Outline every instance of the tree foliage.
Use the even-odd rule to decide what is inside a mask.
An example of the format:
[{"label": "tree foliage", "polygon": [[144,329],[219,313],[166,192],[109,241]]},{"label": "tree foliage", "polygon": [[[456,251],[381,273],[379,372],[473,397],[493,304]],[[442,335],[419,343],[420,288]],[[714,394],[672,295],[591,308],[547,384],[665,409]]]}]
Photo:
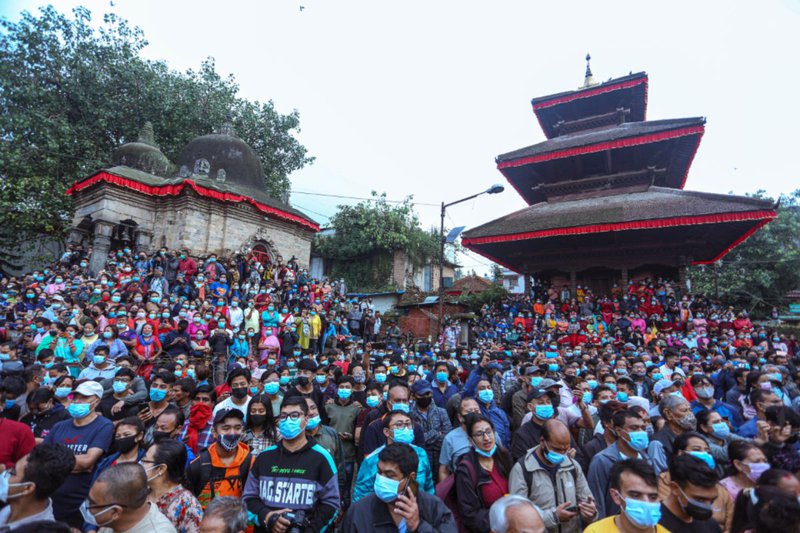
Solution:
[{"label": "tree foliage", "polygon": [[237,135],[253,147],[263,163],[268,191],[275,197],[288,198],[290,173],[312,162],[305,149],[290,133],[300,125],[297,110],[285,116],[276,111],[272,102],[254,102],[237,97],[239,88],[233,76],[222,78],[216,71],[214,61],[210,57],[198,69],[182,73],[170,69],[164,62],[143,59],[139,53],[148,45],[141,30],[112,14],[105,15],[99,30],[91,26],[91,13],[85,8],[74,9],[72,18],[51,7],[42,8],[39,14],[23,13],[19,21],[0,20],[0,250],[8,250],[18,243],[38,235],[62,236],[72,219],[72,204],[64,193],[72,182],[110,163],[112,153],[120,144],[137,139],[137,133],[146,120],[153,124],[157,142],[167,157],[174,162],[183,146],[197,136],[217,130],[230,112]]},{"label": "tree foliage", "polygon": [[372,191],[373,199],[353,205],[340,205],[338,212],[330,219],[330,227],[336,232],[332,235],[318,235],[314,242],[314,250],[323,257],[333,261],[333,277],[344,277],[348,286],[355,290],[375,290],[388,288],[392,265],[392,252],[399,250],[405,251],[410,262],[419,268],[438,256],[439,236],[435,230],[427,231],[421,228],[419,220],[413,209],[412,197],[407,197],[400,205],[387,202],[385,194],[378,194]]},{"label": "tree foliage", "polygon": [[[785,310],[786,304],[785,295],[792,290],[800,289],[800,189],[789,195],[781,195],[777,211],[778,217],[762,228],[730,253],[715,266],[692,267],[690,274],[693,291],[713,295],[718,285],[720,300],[734,305],[749,308],[758,316],[768,316],[773,306]],[[751,196],[768,199],[762,190]],[[715,287],[715,273],[718,280]]]},{"label": "tree foliage", "polygon": [[467,306],[472,312],[478,312],[485,305],[493,305],[497,304],[504,298],[508,297],[511,294],[500,284],[495,282],[485,290],[477,293],[470,293],[459,298],[459,302]]}]

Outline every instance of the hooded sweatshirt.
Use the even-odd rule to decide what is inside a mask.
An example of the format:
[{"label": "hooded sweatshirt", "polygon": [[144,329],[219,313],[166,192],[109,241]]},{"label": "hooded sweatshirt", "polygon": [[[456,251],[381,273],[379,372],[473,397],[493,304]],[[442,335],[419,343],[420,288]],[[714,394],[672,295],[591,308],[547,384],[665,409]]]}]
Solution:
[{"label": "hooded sweatshirt", "polygon": [[197,457],[189,466],[187,470],[187,488],[196,495],[204,510],[215,496],[231,496],[237,498],[241,498],[249,470],[253,463],[253,458],[250,454],[248,446],[240,442],[233,460],[229,465],[223,464],[218,453],[218,444],[214,443]]},{"label": "hooded sweatshirt", "polygon": [[261,530],[265,530],[265,517],[269,512],[286,508],[305,512],[307,528],[322,533],[332,526],[340,505],[340,494],[337,477],[338,473],[332,457],[325,449],[310,438],[305,447],[292,453],[282,446],[282,442],[267,448],[256,458],[245,488],[243,498],[250,512],[257,515]]}]

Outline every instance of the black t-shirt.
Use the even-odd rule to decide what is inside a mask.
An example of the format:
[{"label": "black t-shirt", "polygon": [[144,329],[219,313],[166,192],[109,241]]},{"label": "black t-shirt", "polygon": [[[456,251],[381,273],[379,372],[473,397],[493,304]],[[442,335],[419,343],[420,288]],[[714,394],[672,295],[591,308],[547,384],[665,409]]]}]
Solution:
[{"label": "black t-shirt", "polygon": [[722,530],[717,522],[712,518],[704,521],[700,521],[696,519],[689,523],[683,521],[677,517],[662,503],[661,508],[662,515],[659,524],[672,532],[689,533],[721,533]]},{"label": "black t-shirt", "polygon": [[142,407],[142,403],[131,405],[124,405],[122,409],[115,414],[112,414],[112,408],[119,400],[112,395],[106,395],[101,401],[98,409],[101,414],[110,420],[113,421],[121,420],[130,416],[136,416]]}]

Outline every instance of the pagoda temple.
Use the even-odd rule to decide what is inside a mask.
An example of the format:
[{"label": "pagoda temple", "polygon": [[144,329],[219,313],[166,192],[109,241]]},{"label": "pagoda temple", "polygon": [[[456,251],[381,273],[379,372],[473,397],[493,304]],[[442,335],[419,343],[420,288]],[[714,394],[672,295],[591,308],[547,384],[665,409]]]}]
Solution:
[{"label": "pagoda temple", "polygon": [[497,168],[530,206],[464,232],[463,246],[516,272],[559,286],[587,286],[596,292],[608,293],[613,285],[651,277],[665,277],[686,283],[686,266],[716,262],[776,216],[773,203],[755,198],[683,190],[691,164],[705,130],[705,119],[701,117],[647,121],[648,74],[642,72],[594,84],[588,58],[584,85],[576,90],[532,99],[533,111],[548,140],[496,157]]}]

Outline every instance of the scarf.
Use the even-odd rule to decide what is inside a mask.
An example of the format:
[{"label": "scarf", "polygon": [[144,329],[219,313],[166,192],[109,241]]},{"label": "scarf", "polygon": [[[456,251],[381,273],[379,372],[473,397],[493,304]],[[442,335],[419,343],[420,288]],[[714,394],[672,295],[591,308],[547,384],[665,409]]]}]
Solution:
[{"label": "scarf", "polygon": [[189,418],[189,422],[186,435],[187,437],[187,444],[193,451],[196,455],[198,452],[199,431],[205,428],[212,415],[212,410],[210,406],[202,403],[191,405]]}]

